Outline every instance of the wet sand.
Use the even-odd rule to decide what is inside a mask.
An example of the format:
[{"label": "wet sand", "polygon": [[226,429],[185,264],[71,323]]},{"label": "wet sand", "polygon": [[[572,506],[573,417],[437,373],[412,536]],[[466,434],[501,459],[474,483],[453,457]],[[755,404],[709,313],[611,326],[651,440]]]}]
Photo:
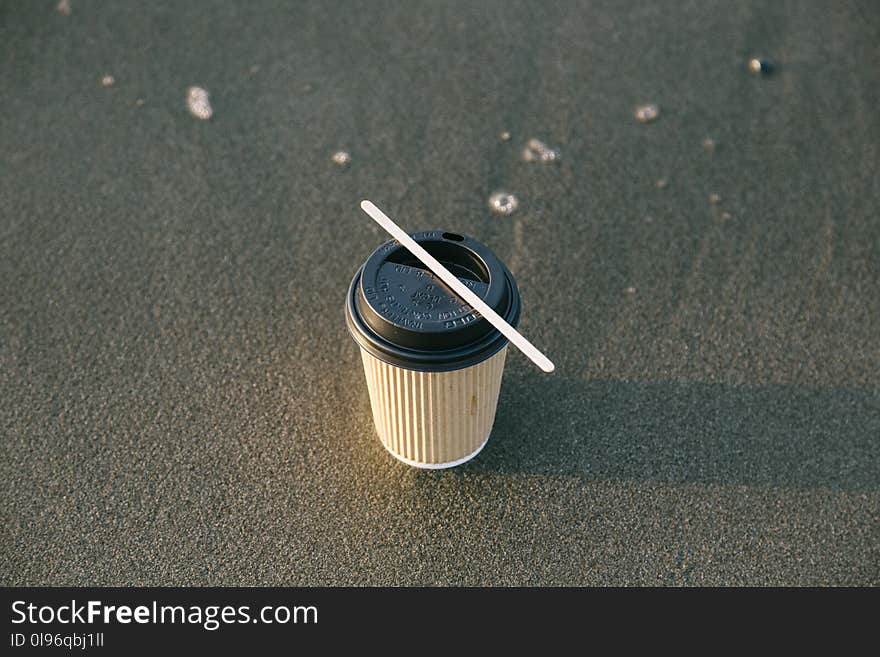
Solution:
[{"label": "wet sand", "polygon": [[[2,584],[94,585],[537,584],[880,584],[880,235],[878,170],[880,135],[880,15],[867,3],[703,3],[691,8],[611,3],[464,3],[328,8],[327,4],[251,3],[91,3],[75,0],[67,17],[52,2],[0,3],[0,515]],[[422,472],[394,462],[375,437],[358,350],[345,330],[342,309],[349,278],[384,237],[357,206],[369,197],[410,230],[441,228],[473,235],[493,248],[515,274],[524,298],[522,332],[556,361],[557,373],[548,377],[511,351],[493,436],[477,460],[452,471]],[[558,162],[524,162],[520,154],[531,137],[560,150]],[[187,89],[208,89],[213,116],[201,121],[187,111]],[[511,215],[493,214],[487,199],[501,189],[517,196]],[[771,76],[750,75],[746,63],[760,55],[776,64]],[[657,103],[657,120],[641,124],[634,110]],[[330,159],[340,149],[352,155],[345,167]]]}]

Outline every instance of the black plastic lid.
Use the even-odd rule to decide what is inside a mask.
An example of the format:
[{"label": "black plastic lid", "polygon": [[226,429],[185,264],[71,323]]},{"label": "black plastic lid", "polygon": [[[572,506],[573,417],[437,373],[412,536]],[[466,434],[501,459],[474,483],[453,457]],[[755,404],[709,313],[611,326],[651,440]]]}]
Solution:
[{"label": "black plastic lid", "polygon": [[[473,365],[498,352],[508,340],[469,305],[461,303],[456,295],[407,250],[395,240],[379,246],[355,275],[350,286],[346,306],[346,318],[349,331],[361,347],[384,362],[403,368],[425,371],[448,371]],[[413,234],[413,238],[514,327],[519,323],[521,306],[519,292],[512,275],[488,247],[470,237],[439,231],[425,231]]]}]

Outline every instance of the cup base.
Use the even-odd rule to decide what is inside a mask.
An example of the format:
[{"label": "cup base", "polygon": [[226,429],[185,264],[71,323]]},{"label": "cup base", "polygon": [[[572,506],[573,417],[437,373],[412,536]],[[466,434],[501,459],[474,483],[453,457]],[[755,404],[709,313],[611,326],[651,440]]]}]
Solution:
[{"label": "cup base", "polygon": [[451,461],[443,463],[428,463],[410,460],[392,451],[381,441],[380,441],[385,449],[390,454],[396,459],[405,464],[417,468],[435,470],[451,468],[462,464],[472,459],[478,455],[488,442],[489,436],[487,435],[483,442],[471,453],[461,458]]}]

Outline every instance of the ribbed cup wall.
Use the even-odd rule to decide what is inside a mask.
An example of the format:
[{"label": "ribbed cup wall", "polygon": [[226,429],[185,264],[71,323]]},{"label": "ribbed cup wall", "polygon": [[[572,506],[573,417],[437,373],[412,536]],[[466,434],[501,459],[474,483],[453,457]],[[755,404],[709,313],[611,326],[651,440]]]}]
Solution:
[{"label": "ribbed cup wall", "polygon": [[404,369],[382,362],[365,351],[361,351],[376,429],[382,443],[394,455],[412,465],[424,467],[442,467],[456,464],[478,452],[489,436],[494,420],[507,350],[507,346],[488,359],[471,367],[447,372],[421,372]]}]

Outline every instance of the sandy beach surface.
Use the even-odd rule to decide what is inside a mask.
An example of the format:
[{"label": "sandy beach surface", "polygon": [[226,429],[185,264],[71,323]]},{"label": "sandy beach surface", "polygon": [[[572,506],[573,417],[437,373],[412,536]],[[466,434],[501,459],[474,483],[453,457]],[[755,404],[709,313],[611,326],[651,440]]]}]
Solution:
[{"label": "sandy beach surface", "polygon": [[[50,1],[0,2],[0,567],[5,585],[301,585],[880,584],[880,13],[870,2],[535,3],[72,2],[69,16]],[[479,458],[455,470],[426,473],[394,462],[376,439],[358,350],[346,331],[342,305],[353,272],[385,238],[357,206],[369,197],[411,231],[440,228],[472,235],[490,246],[514,272],[523,297],[522,332],[556,361],[557,373],[545,376],[518,353],[510,352],[493,436]],[[555,162],[523,161],[522,151],[531,138],[559,151]],[[509,216],[492,212],[487,199],[498,190],[514,194],[519,205]],[[657,104],[658,117],[641,123],[634,113],[643,104]],[[749,73],[752,56],[773,64],[770,76]]]}]

